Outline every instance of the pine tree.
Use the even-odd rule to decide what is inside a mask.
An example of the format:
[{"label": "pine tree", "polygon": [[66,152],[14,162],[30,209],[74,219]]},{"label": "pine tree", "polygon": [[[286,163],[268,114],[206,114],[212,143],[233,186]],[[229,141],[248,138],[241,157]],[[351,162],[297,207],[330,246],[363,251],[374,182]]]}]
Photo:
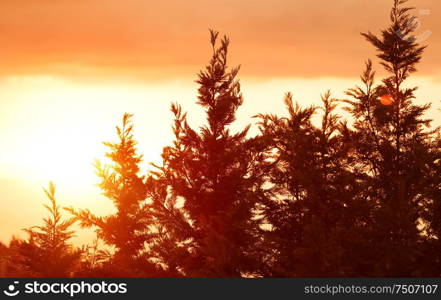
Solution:
[{"label": "pine tree", "polygon": [[255,210],[264,194],[261,189],[262,175],[255,166],[260,157],[256,140],[247,138],[248,127],[237,133],[231,133],[229,127],[234,122],[236,111],[243,102],[239,83],[236,78],[239,68],[228,69],[227,60],[229,40],[224,36],[217,45],[218,32],[211,31],[212,58],[206,68],[199,73],[197,82],[199,86],[198,104],[206,110],[207,124],[201,127],[199,132],[191,128],[188,124],[186,115],[178,104],[172,104],[172,111],[175,116],[174,130],[175,138],[173,145],[164,149],[163,156],[164,162],[160,173],[169,190],[171,197],[176,197],[176,203],[182,202],[182,207],[178,218],[185,232],[181,232],[181,239],[186,238],[185,248],[188,256],[179,267],[185,276],[210,277],[236,277],[255,274],[259,268],[259,248],[255,246],[258,240],[259,220],[255,217]]},{"label": "pine tree", "polygon": [[97,173],[101,180],[100,186],[105,196],[113,201],[117,213],[103,217],[98,217],[88,210],[77,210],[70,208],[69,210],[83,227],[96,229],[97,236],[114,249],[114,254],[107,267],[110,276],[154,276],[158,270],[144,255],[145,246],[150,238],[149,226],[151,218],[148,213],[147,191],[144,182],[144,176],[139,175],[142,156],[137,154],[136,143],[132,135],[133,127],[130,114],[124,114],[121,127],[116,127],[117,134],[119,139],[118,143],[103,143],[111,150],[105,155],[112,161],[112,165],[103,165],[98,161],[96,165]]},{"label": "pine tree", "polygon": [[171,192],[168,183],[169,181],[164,168],[152,164],[160,170],[151,172],[146,181],[146,186],[149,200],[151,200],[148,214],[152,218],[151,235],[151,239],[148,245],[148,252],[151,260],[161,267],[163,277],[182,277],[187,276],[183,266],[190,266],[194,264],[194,260],[189,253],[192,243],[192,239],[194,232],[187,214],[182,208],[182,200],[175,194]]},{"label": "pine tree", "polygon": [[[260,127],[262,134],[270,144],[269,160],[274,161],[271,170],[268,174],[268,180],[274,187],[275,197],[267,203],[264,215],[270,227],[265,236],[268,249],[274,251],[270,276],[348,276],[352,271],[346,260],[351,256],[344,244],[353,241],[355,229],[362,224],[368,207],[356,197],[360,188],[356,181],[357,175],[354,171],[347,168],[350,158],[348,154],[352,147],[351,132],[334,111],[337,104],[328,91],[322,98],[323,106],[302,108],[292,100],[292,95],[288,92],[285,101],[289,117],[280,117],[272,115],[260,115]],[[311,119],[319,108],[323,113],[320,126],[315,126]]]},{"label": "pine tree", "polygon": [[387,276],[411,276],[422,275],[417,266],[422,258],[421,245],[424,240],[422,228],[422,212],[433,199],[425,192],[426,188],[425,183],[432,174],[433,158],[430,140],[433,132],[427,129],[430,125],[430,120],[424,119],[424,114],[430,106],[413,104],[415,88],[406,87],[405,81],[416,69],[416,65],[421,59],[424,48],[418,44],[413,34],[416,27],[415,17],[408,12],[412,9],[403,6],[407,0],[395,0],[390,14],[391,24],[379,37],[369,32],[362,35],[377,49],[379,59],[388,76],[376,85],[372,63],[368,60],[365,72],[361,77],[364,87],[357,87],[348,91],[348,95],[352,96],[355,100],[347,101],[350,105],[349,110],[355,118],[357,157],[356,164],[363,167],[368,178],[365,182],[367,186],[363,196],[369,200],[373,207],[370,234],[366,236],[367,241],[373,245],[370,256],[371,269],[364,275]]},{"label": "pine tree", "polygon": [[99,238],[94,238],[92,245],[83,245],[81,249],[82,253],[83,253],[80,265],[76,274],[77,277],[104,277],[109,276],[109,271],[107,266],[109,261],[111,261],[112,257],[112,253],[107,249],[101,246]]},{"label": "pine tree", "polygon": [[11,257],[15,260],[13,263],[18,265],[18,273],[22,272],[21,276],[44,277],[69,277],[73,276],[81,256],[81,251],[72,247],[67,241],[74,236],[74,232],[71,227],[75,221],[69,220],[62,221],[62,216],[59,205],[57,204],[55,196],[55,186],[51,182],[48,189],[45,192],[50,201],[50,205],[44,205],[46,209],[50,212],[50,217],[44,218],[44,225],[32,227],[24,230],[29,234],[29,239],[13,243],[10,247],[13,252]]},{"label": "pine tree", "polygon": [[427,173],[422,184],[426,188],[421,193],[428,203],[424,208],[423,221],[424,219],[424,232],[428,239],[428,243],[424,252],[426,259],[421,262],[421,268],[425,268],[427,271],[422,274],[429,276],[439,276],[441,273],[441,132],[438,127],[438,134],[432,138],[431,150],[428,154],[432,157],[426,160],[434,162],[431,164],[427,165],[426,170]]}]

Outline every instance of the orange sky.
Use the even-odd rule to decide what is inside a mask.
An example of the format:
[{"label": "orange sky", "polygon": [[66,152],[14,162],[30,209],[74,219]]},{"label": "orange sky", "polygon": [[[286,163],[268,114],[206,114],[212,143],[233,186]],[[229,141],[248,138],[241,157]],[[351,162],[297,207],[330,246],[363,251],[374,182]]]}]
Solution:
[{"label": "orange sky", "polygon": [[[103,214],[112,210],[111,203],[100,195],[92,165],[94,159],[102,157],[106,149],[99,143],[113,138],[115,126],[124,112],[135,113],[135,135],[146,161],[158,161],[162,147],[172,139],[170,101],[179,101],[188,112],[192,124],[200,124],[204,114],[195,104],[197,87],[194,82],[198,70],[207,63],[210,53],[207,28],[214,28],[231,37],[230,60],[232,65],[241,64],[241,79],[245,102],[238,112],[237,129],[251,122],[251,116],[261,112],[284,113],[283,94],[291,90],[302,105],[320,104],[320,94],[329,89],[338,97],[344,97],[344,91],[358,83],[358,77],[367,58],[375,58],[375,50],[363,40],[359,33],[370,30],[376,33],[387,24],[391,1],[381,0],[328,0],[219,1],[73,0],[0,0],[0,172],[0,241],[8,241],[11,235],[20,233],[21,228],[39,224],[44,212],[42,205],[45,199],[42,189],[50,179],[56,183],[62,205],[99,209]],[[440,19],[441,2],[437,0],[410,0],[421,23],[418,34],[431,33],[421,43],[429,45],[417,74],[410,83],[419,86],[417,103],[432,102],[434,107],[428,115],[441,125],[440,112],[435,109],[441,107],[441,65],[438,58],[441,51]]]},{"label": "orange sky", "polygon": [[[392,1],[380,0],[340,0],[336,1],[320,0],[279,0],[267,1],[245,0],[201,1],[91,0],[1,0],[0,5],[0,42],[1,48],[0,75],[25,74],[49,74],[85,77],[99,77],[128,76],[140,79],[156,79],[174,76],[187,76],[188,72],[195,72],[206,60],[208,47],[207,40],[207,28],[214,28],[228,34],[233,41],[231,49],[232,59],[243,64],[242,76],[269,77],[321,77],[325,76],[352,77],[359,72],[361,63],[368,57],[373,57],[372,49],[362,43],[359,33],[368,30],[376,31],[388,21],[388,11]],[[415,13],[421,20],[420,35],[428,30],[432,31],[430,46],[420,67],[421,75],[440,75],[441,65],[433,63],[441,51],[441,36],[437,31],[441,26],[440,10],[441,2],[437,0],[411,0],[411,4],[417,7]],[[423,14],[428,10],[430,15]]]}]

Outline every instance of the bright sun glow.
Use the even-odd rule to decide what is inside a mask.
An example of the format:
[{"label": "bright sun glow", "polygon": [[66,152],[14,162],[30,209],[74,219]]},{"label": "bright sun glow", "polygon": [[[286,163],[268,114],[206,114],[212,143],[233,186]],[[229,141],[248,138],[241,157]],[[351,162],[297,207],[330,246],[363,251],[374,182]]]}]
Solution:
[{"label": "bright sun glow", "polygon": [[[101,142],[106,141],[115,141],[116,137],[115,126],[119,125],[123,112],[143,111],[150,101],[156,101],[156,107],[149,112],[149,118],[135,124],[135,137],[139,144],[139,152],[143,154],[146,163],[158,159],[163,146],[168,143],[169,135],[150,129],[161,122],[169,122],[171,115],[168,108],[171,100],[163,101],[154,89],[141,89],[136,86],[127,87],[122,85],[117,88],[86,85],[78,85],[55,78],[40,77],[27,79],[11,79],[5,84],[8,88],[4,96],[8,98],[8,90],[11,90],[11,98],[15,99],[12,105],[0,108],[4,109],[0,121],[2,125],[2,138],[7,141],[0,150],[0,168],[10,176],[32,179],[41,182],[53,181],[57,184],[82,186],[86,188],[92,186],[98,182],[93,164],[96,159],[103,160],[108,149]],[[21,88],[28,85],[28,89]]]},{"label": "bright sun glow", "polygon": [[[24,76],[0,80],[0,174],[2,197],[0,208],[4,213],[3,226],[0,230],[0,239],[7,240],[13,234],[17,234],[23,226],[30,226],[39,222],[41,214],[45,213],[41,203],[47,200],[42,190],[52,180],[56,185],[58,199],[62,205],[97,209],[104,214],[113,209],[112,202],[101,195],[101,191],[96,185],[99,181],[93,166],[95,159],[103,160],[107,149],[101,142],[116,140],[115,126],[119,125],[124,112],[134,113],[134,135],[138,143],[139,153],[143,155],[143,172],[150,167],[149,162],[161,163],[160,156],[163,147],[170,144],[173,139],[171,127],[173,118],[170,109],[170,103],[177,100],[189,114],[190,125],[197,129],[204,115],[202,110],[195,103],[197,87],[193,80],[145,83],[102,83],[78,82],[57,77],[39,76]],[[293,91],[295,100],[303,106],[320,105],[320,94],[326,91],[316,87],[331,87],[334,97],[345,99],[344,90],[358,82],[358,78],[348,79],[329,78],[317,79],[276,79],[264,81],[245,77],[242,82],[245,104],[239,109],[233,129],[240,130],[254,120],[251,116],[261,113],[285,114],[283,96],[286,91]],[[437,94],[440,85],[423,77],[410,84],[422,87],[417,92],[420,105],[434,99],[431,95]],[[439,118],[439,103],[435,102],[427,117],[435,119],[435,125],[441,125]],[[254,127],[250,132],[256,133],[258,129]],[[16,209],[23,211],[18,216]]]},{"label": "bright sun glow", "polygon": [[95,128],[89,128],[80,124],[75,127],[69,127],[63,124],[59,124],[55,127],[42,125],[33,132],[29,132],[29,136],[23,136],[24,143],[19,147],[15,157],[10,158],[23,170],[26,170],[39,179],[55,180],[66,181],[71,180],[91,184],[96,181],[92,165],[94,160],[103,156],[105,150],[99,140],[95,140],[92,138],[100,135]]}]

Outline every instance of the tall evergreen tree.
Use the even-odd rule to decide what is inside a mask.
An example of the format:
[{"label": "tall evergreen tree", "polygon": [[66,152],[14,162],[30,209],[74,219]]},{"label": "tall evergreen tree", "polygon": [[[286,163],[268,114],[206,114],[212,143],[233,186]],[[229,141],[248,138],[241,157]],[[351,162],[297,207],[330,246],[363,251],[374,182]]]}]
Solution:
[{"label": "tall evergreen tree", "polygon": [[15,261],[11,262],[16,265],[16,271],[20,276],[43,277],[68,277],[73,276],[81,256],[81,251],[72,247],[67,241],[73,237],[74,231],[70,228],[73,224],[73,220],[67,220],[63,221],[59,205],[57,204],[55,196],[55,187],[51,182],[49,187],[45,192],[50,201],[50,205],[44,205],[46,209],[50,212],[50,216],[43,219],[45,225],[32,227],[24,230],[29,234],[29,240],[18,240],[10,244],[11,253],[10,257]]},{"label": "tall evergreen tree", "polygon": [[441,131],[438,127],[438,132],[436,136],[434,136],[431,142],[431,150],[428,154],[432,157],[426,160],[434,162],[431,164],[427,165],[425,170],[427,173],[423,180],[425,181],[422,184],[426,187],[421,193],[423,198],[427,199],[427,205],[425,205],[423,218],[424,222],[424,234],[428,240],[428,244],[424,252],[426,259],[421,264],[421,268],[425,268],[427,271],[422,274],[429,276],[441,276]]},{"label": "tall evergreen tree", "polygon": [[84,228],[96,228],[97,236],[114,249],[114,254],[107,266],[110,276],[155,276],[157,269],[144,255],[145,245],[150,239],[149,227],[150,218],[148,213],[147,193],[144,181],[144,177],[139,175],[140,170],[139,165],[143,158],[137,154],[136,143],[132,135],[133,127],[130,114],[124,114],[121,127],[117,126],[116,129],[119,140],[117,143],[104,143],[111,151],[105,155],[112,161],[111,165],[103,165],[98,161],[96,165],[97,173],[101,180],[100,186],[105,196],[113,201],[117,213],[100,218],[87,209],[82,210],[68,209]]},{"label": "tall evergreen tree", "polygon": [[376,48],[381,63],[388,75],[379,85],[375,84],[373,67],[370,61],[366,64],[366,70],[362,76],[363,88],[357,87],[348,91],[348,95],[352,96],[355,100],[347,101],[350,105],[349,110],[355,118],[357,157],[356,164],[364,167],[366,174],[370,177],[366,180],[367,188],[364,193],[374,207],[370,235],[365,237],[373,246],[371,252],[371,269],[365,275],[388,276],[410,276],[421,275],[416,267],[423,256],[421,250],[423,227],[422,213],[427,204],[434,200],[426,192],[426,183],[433,174],[431,170],[434,162],[430,140],[433,132],[425,128],[430,126],[430,120],[424,119],[424,114],[430,105],[414,105],[414,93],[416,88],[406,88],[405,81],[416,69],[416,65],[421,59],[424,48],[417,43],[414,33],[416,26],[415,17],[408,12],[412,9],[403,6],[407,0],[395,0],[390,14],[391,24],[379,37],[369,32],[362,35]]},{"label": "tall evergreen tree", "polygon": [[[267,203],[264,214],[270,228],[265,235],[268,248],[273,251],[274,257],[270,264],[272,276],[341,276],[351,274],[351,268],[346,262],[351,255],[344,243],[354,242],[354,233],[365,221],[365,215],[369,210],[366,203],[356,197],[361,187],[355,180],[359,175],[346,167],[352,158],[348,154],[352,147],[351,132],[335,112],[336,102],[328,92],[322,97],[323,107],[302,108],[292,100],[292,95],[288,92],[285,102],[289,115],[285,117],[270,115],[259,115],[262,134],[270,144],[269,160],[274,161],[271,170],[268,174],[268,182],[274,185],[275,197]],[[323,111],[320,126],[315,126],[311,119],[318,109]]]},{"label": "tall evergreen tree", "polygon": [[181,216],[185,217],[187,240],[186,248],[187,258],[180,267],[186,276],[210,277],[236,277],[254,274],[259,267],[259,249],[255,246],[258,240],[259,222],[258,218],[254,218],[257,206],[264,194],[261,189],[262,175],[256,165],[261,156],[259,152],[255,150],[258,144],[255,139],[247,139],[248,127],[237,133],[231,133],[229,127],[235,120],[236,111],[243,102],[239,83],[236,78],[239,68],[228,69],[227,60],[229,40],[225,37],[217,44],[218,32],[211,31],[212,58],[204,70],[199,73],[197,82],[199,86],[198,104],[206,110],[207,124],[201,127],[199,133],[188,125],[186,115],[178,104],[171,105],[175,118],[174,130],[175,140],[172,146],[165,148],[163,153],[164,163],[161,172],[171,194],[182,202]]}]

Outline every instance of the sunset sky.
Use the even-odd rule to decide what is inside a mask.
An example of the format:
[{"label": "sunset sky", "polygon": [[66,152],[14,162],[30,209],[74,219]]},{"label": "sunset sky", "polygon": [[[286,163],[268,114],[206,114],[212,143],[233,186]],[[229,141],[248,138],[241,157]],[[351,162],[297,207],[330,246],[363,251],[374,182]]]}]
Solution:
[{"label": "sunset sky", "polygon": [[[42,203],[46,201],[42,188],[51,180],[57,185],[57,194],[62,205],[99,210],[103,215],[112,210],[110,201],[101,196],[92,164],[95,158],[102,158],[106,150],[100,142],[114,139],[114,128],[119,122],[124,112],[134,113],[135,135],[147,169],[149,161],[159,162],[162,147],[172,142],[170,103],[177,100],[187,110],[192,124],[198,126],[203,118],[202,110],[194,104],[197,92],[196,73],[208,62],[210,52],[208,28],[213,28],[230,37],[230,65],[241,65],[240,77],[245,103],[238,113],[237,129],[253,121],[252,116],[258,113],[284,113],[283,96],[289,90],[302,105],[320,104],[320,95],[330,88],[335,97],[343,97],[345,90],[359,83],[359,75],[367,58],[375,59],[375,50],[360,36],[360,32],[370,31],[377,33],[389,23],[388,14],[392,1],[380,0],[315,0],[275,0],[271,1],[241,0],[205,1],[85,0],[0,0],[0,166],[0,241],[7,242],[13,234],[22,236],[21,228],[38,225],[45,212]],[[421,23],[417,32],[422,44],[429,45],[418,70],[409,83],[419,86],[417,103],[432,102],[433,108],[428,115],[441,125],[441,59],[441,2],[437,0],[410,0]],[[376,63],[379,77],[382,72]]]}]

